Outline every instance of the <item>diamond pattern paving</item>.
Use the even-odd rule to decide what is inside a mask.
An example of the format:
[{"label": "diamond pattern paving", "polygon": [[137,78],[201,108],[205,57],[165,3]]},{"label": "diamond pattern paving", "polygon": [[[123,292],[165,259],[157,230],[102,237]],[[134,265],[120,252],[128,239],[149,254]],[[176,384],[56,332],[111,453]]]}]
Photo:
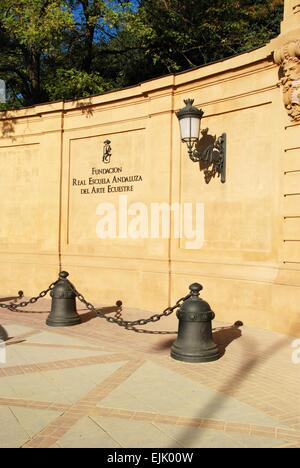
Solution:
[{"label": "diamond pattern paving", "polygon": [[0,448],[17,448],[23,445],[28,439],[33,437],[60,415],[58,411],[41,410],[29,408],[22,408],[11,406],[0,407]]},{"label": "diamond pattern paving", "polygon": [[121,363],[114,363],[110,364],[96,365],[53,371],[36,373],[31,375],[21,375],[1,378],[0,398],[9,398],[26,399],[61,403],[66,404],[74,403],[92,389],[95,385],[103,380],[108,376],[116,369],[120,367]]},{"label": "diamond pattern paving", "polygon": [[[291,345],[293,338],[261,330],[243,327],[240,334],[230,340],[230,325],[215,331],[215,340],[226,348],[225,354],[219,361],[202,365],[185,364],[172,360],[169,355],[170,346],[175,337],[160,335],[134,334],[103,321],[91,320],[70,328],[51,329],[45,325],[46,314],[13,314],[1,309],[0,323],[8,332],[7,363],[0,366],[0,447],[48,448],[77,447],[127,447],[198,448],[202,447],[251,448],[300,447],[300,420],[299,367],[291,362]],[[159,329],[174,329],[175,318],[165,319],[165,328],[160,322]],[[49,301],[41,299],[38,310],[49,310]],[[136,318],[137,311],[127,310],[123,313],[130,319]],[[139,311],[139,315],[148,316],[148,311]]]},{"label": "diamond pattern paving", "polygon": [[[129,409],[133,409],[135,405],[135,400],[142,407],[148,410],[169,415],[207,419],[211,418],[214,415],[223,420],[227,420],[259,425],[280,426],[280,422],[274,420],[265,414],[249,405],[243,403],[233,398],[214,391],[198,383],[194,383],[187,378],[181,376],[167,369],[149,362],[147,362],[140,368],[125,382],[110,394],[106,399],[101,402],[101,406],[114,408]],[[123,399],[125,394],[127,399]]]}]

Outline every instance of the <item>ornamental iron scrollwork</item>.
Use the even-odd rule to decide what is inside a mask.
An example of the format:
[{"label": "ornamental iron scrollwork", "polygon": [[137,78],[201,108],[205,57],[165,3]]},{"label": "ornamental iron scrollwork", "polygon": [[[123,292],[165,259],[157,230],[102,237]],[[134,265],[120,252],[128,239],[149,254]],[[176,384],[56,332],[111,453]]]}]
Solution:
[{"label": "ornamental iron scrollwork", "polygon": [[216,177],[220,178],[222,183],[225,183],[226,179],[226,134],[224,133],[219,137],[208,134],[208,128],[201,131],[202,137],[196,144],[194,149],[191,149],[190,154],[191,161],[199,162],[200,171],[204,171],[204,177],[206,184],[209,184],[212,179]]}]

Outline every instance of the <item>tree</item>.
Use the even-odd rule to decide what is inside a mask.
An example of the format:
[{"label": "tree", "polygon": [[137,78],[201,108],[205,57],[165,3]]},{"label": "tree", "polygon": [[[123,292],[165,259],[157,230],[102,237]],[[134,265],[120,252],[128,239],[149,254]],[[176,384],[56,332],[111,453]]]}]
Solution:
[{"label": "tree", "polygon": [[1,48],[0,69],[1,75],[6,81],[13,99],[29,105],[44,101],[46,97],[42,82],[43,76],[43,62],[47,61],[48,57],[55,56],[61,44],[64,31],[73,27],[73,19],[67,6],[66,2],[58,0],[20,0],[16,3],[12,0],[2,0],[2,9],[0,15],[0,42]]},{"label": "tree", "polygon": [[151,57],[152,63],[151,75],[175,72],[216,61],[263,45],[272,38],[279,34],[284,0],[145,0],[140,0],[138,13],[135,18],[136,22],[135,33],[140,44],[145,47],[147,57]]},{"label": "tree", "polygon": [[8,107],[25,106],[53,100],[75,99],[119,87],[128,86],[153,77],[184,70],[224,58],[263,45],[278,34],[282,13],[283,0],[92,0],[1,0],[0,21],[0,79],[6,80],[9,96]]},{"label": "tree", "polygon": [[0,65],[0,78],[6,80],[9,93],[9,106],[31,105],[49,100],[76,98],[105,91],[114,85],[104,80],[98,70],[93,69],[93,61],[98,44],[114,37],[131,4],[112,0],[105,1],[97,0],[20,0],[16,2],[12,0],[1,0],[3,4],[0,14],[0,44],[1,48]]}]

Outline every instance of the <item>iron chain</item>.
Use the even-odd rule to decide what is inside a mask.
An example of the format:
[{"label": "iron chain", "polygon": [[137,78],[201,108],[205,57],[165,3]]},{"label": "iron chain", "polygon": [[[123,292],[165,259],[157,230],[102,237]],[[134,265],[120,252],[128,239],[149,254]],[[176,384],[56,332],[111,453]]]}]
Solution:
[{"label": "iron chain", "polygon": [[57,282],[57,281],[49,285],[48,289],[41,291],[38,296],[30,298],[29,300],[20,302],[21,303],[16,304],[12,304],[12,303],[8,304],[0,303],[0,308],[7,309],[11,311],[22,313],[49,313],[46,311],[41,312],[39,311],[29,311],[31,312],[17,310],[17,309],[26,307],[30,304],[34,304],[35,303],[40,299],[46,296],[55,286]]},{"label": "iron chain", "polygon": [[[177,332],[147,330],[136,328],[138,326],[144,326],[150,323],[158,322],[163,317],[167,317],[172,314],[176,310],[181,307],[182,303],[191,297],[191,293],[178,300],[174,306],[166,308],[161,314],[155,314],[146,319],[141,319],[133,321],[124,320],[122,316],[122,305],[121,301],[117,302],[118,309],[116,312],[114,317],[108,317],[86,300],[84,296],[78,292],[72,283],[70,283],[74,293],[79,301],[83,303],[88,310],[95,312],[97,316],[106,320],[107,322],[119,325],[127,330],[136,332],[137,333],[160,334],[176,334]],[[29,305],[36,303],[39,299],[43,298],[54,288],[58,281],[54,281],[47,289],[40,292],[38,296],[29,299],[16,304],[9,303],[9,304],[0,303],[0,308],[21,313],[48,313],[45,311],[41,312],[37,311],[20,311],[19,308],[23,308]]]},{"label": "iron chain", "polygon": [[117,302],[118,309],[114,317],[108,317],[98,309],[96,308],[84,298],[84,296],[77,291],[73,284],[71,284],[74,292],[79,301],[85,305],[88,310],[95,312],[98,317],[106,320],[107,322],[119,325],[127,330],[132,331],[139,333],[158,334],[174,334],[178,332],[153,331],[149,330],[136,329],[136,326],[144,326],[150,323],[154,323],[158,321],[163,317],[167,317],[173,313],[176,310],[181,307],[183,302],[191,297],[191,294],[188,295],[178,300],[174,306],[166,308],[161,314],[155,314],[150,317],[146,319],[141,319],[133,321],[124,320],[122,317],[122,302]]}]

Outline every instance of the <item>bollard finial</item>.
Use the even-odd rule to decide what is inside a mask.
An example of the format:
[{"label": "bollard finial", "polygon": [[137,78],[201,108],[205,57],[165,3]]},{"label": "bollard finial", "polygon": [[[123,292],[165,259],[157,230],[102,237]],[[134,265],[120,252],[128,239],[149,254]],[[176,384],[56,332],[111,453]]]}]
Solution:
[{"label": "bollard finial", "polygon": [[200,292],[201,291],[203,290],[203,286],[201,284],[197,283],[193,283],[189,288],[191,292],[192,295],[195,296],[199,296]]},{"label": "bollard finial", "polygon": [[66,279],[69,275],[69,273],[65,271],[63,271],[59,273],[59,278],[62,279]]}]

